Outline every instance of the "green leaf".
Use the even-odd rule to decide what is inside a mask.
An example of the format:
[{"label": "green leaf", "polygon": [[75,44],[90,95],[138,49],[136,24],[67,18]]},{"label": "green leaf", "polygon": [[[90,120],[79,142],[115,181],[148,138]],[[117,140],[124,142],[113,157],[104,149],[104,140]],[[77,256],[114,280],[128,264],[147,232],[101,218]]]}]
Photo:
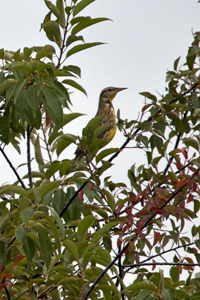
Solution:
[{"label": "green leaf", "polygon": [[95,232],[95,233],[92,238],[91,243],[98,243],[98,240],[102,238],[105,232],[110,230],[110,228],[114,227],[120,223],[118,222],[111,222],[107,224],[102,227],[102,228]]},{"label": "green leaf", "polygon": [[181,56],[177,58],[174,63],[174,70],[177,71],[178,64],[181,57]]},{"label": "green leaf", "polygon": [[62,151],[66,149],[71,143],[76,143],[76,138],[74,136],[67,134],[66,135],[62,135],[62,136],[58,138],[56,149],[56,152],[58,156],[62,153]]},{"label": "green leaf", "polygon": [[7,226],[10,222],[11,219],[17,215],[19,215],[19,210],[17,209],[14,210],[6,214],[4,213],[5,214],[1,217],[0,222],[0,229],[3,230],[5,226]]},{"label": "green leaf", "polygon": [[87,96],[87,94],[84,88],[76,82],[72,80],[66,79],[67,80],[63,80],[62,82],[75,88],[82,92]]},{"label": "green leaf", "polygon": [[23,226],[20,226],[16,228],[15,231],[15,236],[17,240],[21,245],[21,247],[24,243],[27,231]]},{"label": "green leaf", "polygon": [[200,254],[198,253],[194,253],[195,256],[198,264],[200,264]]},{"label": "green leaf", "polygon": [[66,43],[67,48],[70,44],[71,44],[77,41],[81,41],[84,42],[84,40],[83,36],[70,35],[67,40]]},{"label": "green leaf", "polygon": [[63,84],[56,80],[55,79],[53,85],[56,90],[63,96],[66,101],[70,102],[70,100],[69,95],[67,90],[63,85]]},{"label": "green leaf", "polygon": [[47,113],[55,124],[57,128],[60,128],[62,125],[63,113],[61,105],[57,95],[55,91],[50,88],[48,88],[44,86],[42,86],[42,91],[44,95],[44,98],[42,99]]},{"label": "green leaf", "polygon": [[30,264],[35,253],[35,245],[32,239],[28,236],[26,236],[25,239],[24,243],[23,248],[26,254],[27,258],[27,260],[28,264]]},{"label": "green leaf", "polygon": [[115,200],[113,196],[109,191],[105,190],[104,191],[105,195],[109,206],[110,206],[113,211],[115,210],[116,206]]},{"label": "green leaf", "polygon": [[21,217],[23,222],[26,227],[27,227],[29,221],[33,214],[33,209],[27,208],[25,208],[21,214]]},{"label": "green leaf", "polygon": [[[52,59],[52,53],[51,53],[47,51],[41,51],[37,53],[36,58],[38,60],[39,60],[44,57],[46,57],[50,59],[51,61]],[[38,71],[42,71],[42,69],[38,69]],[[45,64],[44,65],[45,67]]]},{"label": "green leaf", "polygon": [[80,45],[78,45],[72,48],[68,51],[66,56],[67,58],[72,55],[79,52],[89,48],[104,44],[105,43],[98,42],[95,42],[91,43],[87,43]]},{"label": "green leaf", "polygon": [[129,290],[133,291],[148,290],[155,291],[156,293],[157,289],[156,286],[152,283],[144,281],[140,282],[135,282],[127,287],[128,292]]},{"label": "green leaf", "polygon": [[57,0],[56,3],[56,7],[58,8],[60,15],[58,19],[60,23],[63,28],[65,27],[66,20],[65,17],[65,13],[64,9],[63,0]]},{"label": "green leaf", "polygon": [[15,193],[19,195],[26,196],[27,196],[27,192],[23,187],[15,185],[6,185],[2,186],[2,187],[0,191],[1,194],[10,194],[14,193],[15,195]]},{"label": "green leaf", "polygon": [[54,194],[53,200],[53,204],[54,208],[57,213],[60,213],[64,205],[65,198],[65,194],[62,188],[60,189],[58,189]]},{"label": "green leaf", "polygon": [[24,62],[17,62],[12,65],[12,70],[15,69],[21,70],[22,71],[26,73],[26,72],[31,73],[32,71],[32,67],[31,63],[23,61]]},{"label": "green leaf", "polygon": [[184,141],[182,142],[184,142],[186,146],[190,146],[197,150],[198,152],[199,150],[199,144],[197,140],[190,138],[186,138],[182,140]]},{"label": "green leaf", "polygon": [[34,116],[36,116],[36,112],[39,107],[40,98],[37,91],[38,89],[39,88],[35,85],[31,85],[27,90],[26,97],[27,103],[30,108],[32,111]]},{"label": "green leaf", "polygon": [[82,30],[88,27],[98,23],[101,22],[111,20],[107,18],[96,18],[94,19],[88,18],[83,21],[79,22],[72,30],[72,35],[75,35]]},{"label": "green leaf", "polygon": [[74,256],[77,261],[78,259],[78,248],[76,244],[72,241],[71,240],[67,240],[63,243],[65,247],[73,256],[73,258]]},{"label": "green leaf", "polygon": [[92,227],[95,221],[95,218],[91,215],[87,215],[89,216],[84,217],[80,222],[78,226],[78,230],[77,235],[79,241],[81,241],[85,240],[88,233],[89,226],[90,227]]},{"label": "green leaf", "polygon": [[64,126],[73,120],[79,117],[84,115],[85,114],[77,113],[72,113],[68,114],[64,114],[63,117],[63,126]]},{"label": "green leaf", "polygon": [[107,156],[114,153],[119,152],[122,150],[118,148],[110,148],[105,150],[104,150],[99,153],[96,157],[96,163],[97,163]]},{"label": "green leaf", "polygon": [[174,289],[170,288],[168,289],[163,289],[163,292],[162,293],[165,298],[165,300],[175,300],[176,299],[175,294],[175,293]]},{"label": "green leaf", "polygon": [[80,77],[81,77],[81,70],[78,66],[72,65],[67,65],[69,66],[64,66],[63,68],[64,70],[68,70],[68,71],[72,72]]},{"label": "green leaf", "polygon": [[155,147],[159,150],[157,151],[160,151],[163,145],[163,140],[159,137],[155,135],[152,135],[149,140],[151,145],[152,151]]},{"label": "green leaf", "polygon": [[18,82],[14,91],[14,103],[16,103],[18,97],[21,91],[24,87],[26,83],[27,79],[26,77],[25,79],[23,79]]},{"label": "green leaf", "polygon": [[77,15],[80,11],[81,11],[87,6],[96,0],[83,0],[81,1],[77,4],[75,6],[73,10],[73,16]]},{"label": "green leaf", "polygon": [[56,187],[60,185],[59,184],[63,181],[59,180],[55,180],[57,181],[50,182],[50,183],[45,185],[41,188],[41,192],[40,193],[42,198],[46,193],[47,193],[52,190]]},{"label": "green leaf", "polygon": [[40,241],[41,248],[47,268],[47,270],[50,264],[52,253],[52,247],[51,242],[46,231],[43,228],[39,222],[37,224],[37,229],[39,237],[39,241]]},{"label": "green leaf", "polygon": [[60,30],[59,25],[56,21],[47,21],[47,22],[42,24],[41,27],[42,28],[44,29],[49,40],[53,41],[54,43],[55,41],[59,48],[60,46],[61,48],[61,42],[62,42]]},{"label": "green leaf", "polygon": [[34,143],[35,157],[36,160],[39,165],[40,167],[40,165],[42,166],[44,165],[44,161],[42,155],[40,144],[40,142],[39,135],[38,135]]},{"label": "green leaf", "polygon": [[56,211],[52,207],[48,206],[49,211],[50,209],[51,214],[55,219],[60,229],[62,235],[64,238],[65,233],[65,229],[60,217]]},{"label": "green leaf", "polygon": [[174,283],[179,281],[179,273],[178,268],[176,265],[175,267],[171,267],[170,271],[170,275]]},{"label": "green leaf", "polygon": [[154,101],[155,102],[157,102],[157,97],[154,95],[148,92],[143,92],[139,93],[139,94],[145,97]]},{"label": "green leaf", "polygon": [[30,56],[32,52],[32,49],[28,48],[29,47],[24,47],[23,51],[24,53],[24,57],[26,61]]},{"label": "green leaf", "polygon": [[4,49],[2,47],[0,50],[0,59],[3,59],[4,57]]},{"label": "green leaf", "polygon": [[9,78],[7,79],[2,83],[0,85],[0,92],[4,92],[6,91],[12,86],[17,83],[17,80],[13,78]]},{"label": "green leaf", "polygon": [[60,17],[60,12],[58,8],[53,4],[52,3],[52,2],[48,0],[44,0],[46,5],[53,14],[58,18]]}]

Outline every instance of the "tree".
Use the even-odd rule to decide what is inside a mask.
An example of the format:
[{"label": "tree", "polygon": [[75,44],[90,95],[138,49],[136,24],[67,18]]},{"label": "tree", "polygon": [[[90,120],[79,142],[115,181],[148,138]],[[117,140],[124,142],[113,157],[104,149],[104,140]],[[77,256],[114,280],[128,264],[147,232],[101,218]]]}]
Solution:
[{"label": "tree", "polygon": [[[199,151],[200,107],[198,67],[200,33],[196,32],[183,67],[179,67],[179,58],[174,61],[174,70],[167,72],[168,87],[165,94],[160,99],[146,91],[140,94],[146,98],[139,120],[122,120],[118,111],[118,129],[124,132],[125,143],[117,149],[108,148],[98,151],[98,143],[95,137],[99,119],[95,118],[83,129],[83,137],[78,137],[65,132],[65,125],[82,115],[68,111],[71,104],[69,90],[72,86],[86,94],[86,90],[75,81],[80,75],[80,67],[67,64],[70,56],[101,43],[85,43],[83,36],[79,36],[81,30],[108,19],[86,17],[79,15],[85,7],[95,0],[73,0],[70,5],[62,0],[57,0],[55,4],[50,1],[44,0],[50,12],[45,17],[41,26],[51,43],[42,47],[25,48],[15,52],[0,50],[0,57],[2,61],[0,76],[1,113],[0,120],[0,150],[16,176],[17,182],[0,187],[0,220],[1,237],[0,242],[1,298],[14,299],[149,299],[200,299],[199,275],[193,278],[194,267],[200,264],[199,243],[200,225],[191,223],[196,219],[200,208],[199,172],[200,164]],[[136,147],[146,155],[147,160],[142,166],[132,165],[128,171],[131,189],[123,182],[114,182],[108,177],[103,176],[105,171],[112,168],[114,160],[120,159],[120,153],[125,150],[130,141],[134,141]],[[27,147],[27,174],[21,178],[6,153],[7,145],[12,146],[19,152],[25,140]],[[88,149],[87,157],[74,167],[72,157],[61,160],[58,156],[72,143],[76,144],[80,143]],[[156,272],[155,267],[170,265],[170,277],[164,277],[162,270]],[[34,147],[34,156],[38,169],[33,170],[31,143]],[[183,269],[189,272],[187,280],[179,280]],[[188,224],[191,224],[191,236],[185,234]]]}]

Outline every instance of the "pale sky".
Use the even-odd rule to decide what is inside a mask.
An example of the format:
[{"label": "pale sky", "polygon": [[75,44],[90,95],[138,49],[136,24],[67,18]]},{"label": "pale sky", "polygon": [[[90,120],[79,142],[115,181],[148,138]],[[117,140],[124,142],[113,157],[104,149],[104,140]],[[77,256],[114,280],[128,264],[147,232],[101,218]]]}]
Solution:
[{"label": "pale sky", "polygon": [[[200,5],[194,0],[97,0],[88,7],[80,14],[93,17],[107,17],[113,20],[112,22],[103,22],[81,32],[87,42],[101,41],[107,44],[90,49],[70,57],[66,63],[78,65],[82,70],[82,79],[78,81],[87,91],[88,97],[73,89],[72,99],[73,103],[72,111],[88,114],[64,129],[66,133],[72,133],[81,135],[82,128],[96,113],[100,91],[107,86],[128,87],[128,89],[118,94],[114,101],[116,112],[119,107],[122,119],[137,119],[145,99],[138,92],[148,91],[157,95],[157,91],[163,95],[166,86],[165,79],[167,69],[172,70],[174,60],[181,55],[183,63],[189,46],[193,39],[192,32],[200,30]],[[25,46],[42,45],[49,43],[44,32],[39,32],[40,26],[47,11],[46,6],[42,0],[29,1],[25,0],[0,0],[1,7],[0,48],[14,51]],[[129,167],[140,158],[142,163],[142,157],[137,157],[138,152],[133,149],[126,149],[115,162],[116,166],[112,170],[113,179],[117,181],[124,181]],[[15,178],[1,155],[1,165],[5,171],[0,183],[11,183]],[[7,152],[14,158],[14,166],[25,161],[26,151],[20,158],[13,148]],[[109,147],[120,147],[125,140],[122,133],[118,132]],[[65,151],[66,158],[73,158],[74,145]]]}]

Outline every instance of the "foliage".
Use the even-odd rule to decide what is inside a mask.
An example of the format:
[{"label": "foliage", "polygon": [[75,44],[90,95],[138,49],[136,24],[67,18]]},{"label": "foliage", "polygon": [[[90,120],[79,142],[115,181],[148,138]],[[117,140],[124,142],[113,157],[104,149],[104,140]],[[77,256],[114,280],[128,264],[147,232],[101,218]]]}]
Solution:
[{"label": "foliage", "polygon": [[[198,67],[200,32],[195,33],[193,43],[189,48],[184,67],[179,67],[179,57],[174,64],[174,70],[167,72],[168,87],[165,94],[158,99],[147,91],[140,94],[146,98],[147,102],[142,109],[140,120],[122,120],[118,110],[118,129],[123,132],[126,140],[120,148],[102,150],[98,152],[98,141],[94,139],[99,120],[95,118],[84,128],[82,139],[64,131],[66,125],[82,114],[68,112],[71,104],[69,91],[71,86],[86,94],[86,90],[75,81],[81,74],[80,67],[68,64],[71,55],[102,43],[97,42],[86,43],[80,33],[83,29],[109,19],[85,17],[81,15],[83,9],[96,0],[73,0],[70,5],[62,0],[57,0],[55,4],[50,1],[44,0],[49,11],[41,26],[50,41],[50,45],[20,49],[15,52],[0,50],[2,65],[0,75],[0,137],[1,143],[0,150],[18,179],[15,183],[1,186],[0,219],[1,236],[0,241],[0,297],[10,299],[133,299],[200,299],[200,274],[193,275],[195,265],[200,265],[199,243],[200,225],[191,225],[191,234],[185,233],[189,224],[198,217],[200,206],[199,174],[200,162],[199,153],[200,105]],[[147,161],[141,166],[133,165],[128,171],[130,187],[122,182],[113,182],[110,177],[101,176],[107,169],[112,168],[113,159],[120,159],[120,154],[130,142],[141,151],[145,152]],[[6,154],[5,146],[12,145],[19,153],[25,138],[27,142],[27,163],[28,172],[22,179]],[[73,143],[80,143],[88,149],[87,157],[74,166],[72,158],[60,159],[59,155]],[[155,268],[160,265],[171,266],[169,277],[165,277],[161,268],[158,273]],[[32,170],[31,142],[35,149],[34,157],[39,169]],[[183,270],[188,270],[188,277],[186,281],[179,279]]]}]

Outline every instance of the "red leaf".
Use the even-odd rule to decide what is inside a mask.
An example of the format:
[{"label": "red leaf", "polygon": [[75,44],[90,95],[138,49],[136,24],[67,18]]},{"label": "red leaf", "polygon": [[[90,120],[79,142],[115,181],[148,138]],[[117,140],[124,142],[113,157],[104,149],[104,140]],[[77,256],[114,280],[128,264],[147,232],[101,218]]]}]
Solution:
[{"label": "red leaf", "polygon": [[159,232],[154,231],[154,241],[153,246],[155,246],[159,240],[161,235]]},{"label": "red leaf", "polygon": [[188,180],[184,179],[182,179],[178,182],[177,183],[175,186],[176,189],[180,189],[181,188],[187,184]]},{"label": "red leaf", "polygon": [[[152,272],[156,267],[156,265],[152,265]],[[157,263],[156,262],[153,258],[153,263]]]},{"label": "red leaf", "polygon": [[47,127],[51,122],[51,119],[49,115],[46,113],[46,123]]},{"label": "red leaf", "polygon": [[198,250],[195,248],[189,248],[191,249],[195,252],[193,253],[198,253]]},{"label": "red leaf", "polygon": [[188,158],[188,155],[187,148],[185,147],[181,148],[180,150],[186,159]]},{"label": "red leaf", "polygon": [[188,257],[185,257],[185,259],[188,263],[193,264],[194,264],[194,260],[193,262],[192,258]]},{"label": "red leaf", "polygon": [[15,264],[18,260],[19,261],[26,257],[27,256],[20,255],[19,254],[14,262]]},{"label": "red leaf", "polygon": [[190,194],[188,198],[187,203],[189,203],[194,200],[192,199],[194,198],[192,194]]},{"label": "red leaf", "polygon": [[118,238],[117,241],[117,247],[120,247],[123,241],[122,238]]},{"label": "red leaf", "polygon": [[176,165],[177,165],[177,168],[180,172],[182,170],[182,166],[180,162],[180,159],[179,159]]},{"label": "red leaf", "polygon": [[143,112],[151,106],[152,106],[152,104],[148,104],[144,106],[143,105],[142,112]]},{"label": "red leaf", "polygon": [[90,190],[93,189],[94,185],[93,183],[89,183],[89,188]]},{"label": "red leaf", "polygon": [[186,270],[194,271],[194,267],[192,266],[183,266],[183,269]]},{"label": "red leaf", "polygon": [[5,287],[6,283],[1,283],[0,286],[0,290],[1,290]]},{"label": "red leaf", "polygon": [[180,275],[182,272],[183,267],[180,265],[178,265],[178,271]]},{"label": "red leaf", "polygon": [[79,193],[79,198],[81,202],[83,199],[84,194],[84,190],[81,190]]},{"label": "red leaf", "polygon": [[194,182],[193,187],[193,191],[196,192],[197,190],[197,184],[198,183]]},{"label": "red leaf", "polygon": [[140,234],[143,226],[147,220],[149,218],[143,218],[145,219],[141,219],[138,224],[137,227],[137,234]]},{"label": "red leaf", "polygon": [[124,249],[126,250],[124,252],[127,257],[129,253],[128,249]]}]

